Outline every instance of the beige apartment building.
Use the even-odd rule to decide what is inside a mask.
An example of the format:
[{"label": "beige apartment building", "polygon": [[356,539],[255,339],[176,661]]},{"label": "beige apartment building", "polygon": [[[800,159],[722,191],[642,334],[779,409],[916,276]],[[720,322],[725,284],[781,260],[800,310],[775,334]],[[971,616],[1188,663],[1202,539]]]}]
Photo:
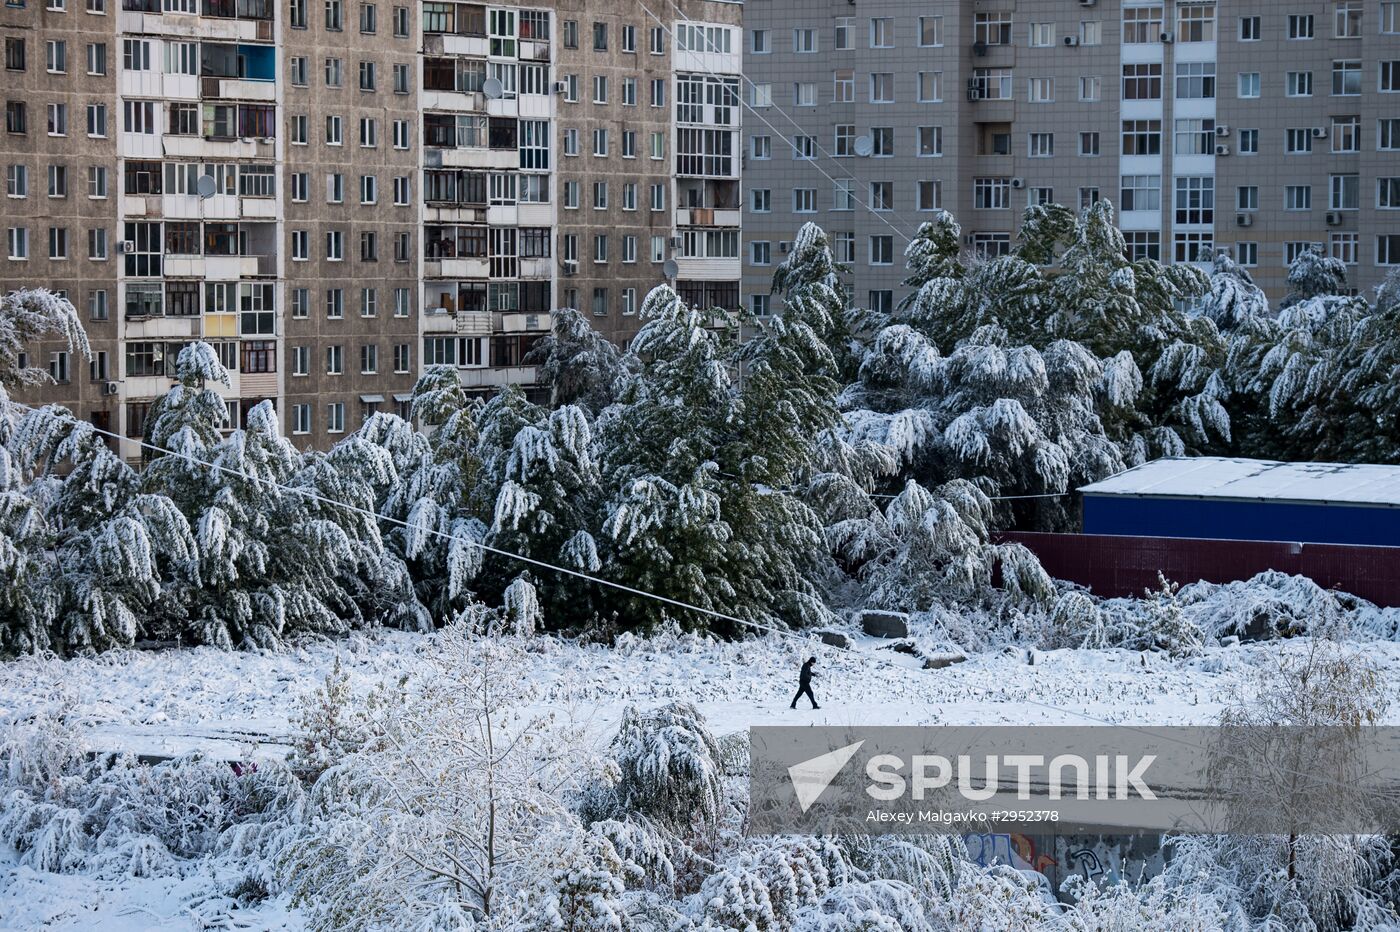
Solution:
[{"label": "beige apartment building", "polygon": [[800,223],[812,219],[830,231],[840,259],[850,264],[854,300],[883,309],[899,300],[904,238],[940,207],[956,213],[969,251],[992,256],[1008,250],[1025,206],[1050,201],[1082,207],[1101,197],[1113,198],[1132,255],[1191,262],[1217,248],[1230,248],[1273,299],[1282,295],[1287,263],[1301,250],[1316,245],[1346,262],[1352,287],[1369,292],[1400,259],[1400,3],[1386,0],[1287,3],[1276,0],[954,0],[797,3],[793,0],[756,0],[745,7],[745,92],[756,111],[745,117],[744,283],[747,301],[760,313],[768,307],[770,277]]},{"label": "beige apartment building", "polygon": [[178,350],[194,339],[211,342],[232,375],[225,395],[232,429],[262,400],[273,400],[287,435],[300,446],[326,448],[378,410],[406,413],[410,390],[424,364],[453,364],[467,388],[484,394],[513,383],[534,392],[535,373],[524,357],[564,303],[595,313],[599,328],[620,341],[635,333],[641,298],[667,276],[689,297],[731,307],[739,306],[738,86],[742,55],[739,4],[696,0],[629,16],[598,2],[518,7],[435,0],[418,4],[321,0],[9,0],[0,9],[5,54],[6,133],[0,144],[7,180],[4,288],[38,285],[60,289],[79,307],[98,353],[89,367],[56,347],[35,347],[59,383],[32,396],[61,402],[127,439],[122,452],[135,458],[151,401],[169,389]]}]

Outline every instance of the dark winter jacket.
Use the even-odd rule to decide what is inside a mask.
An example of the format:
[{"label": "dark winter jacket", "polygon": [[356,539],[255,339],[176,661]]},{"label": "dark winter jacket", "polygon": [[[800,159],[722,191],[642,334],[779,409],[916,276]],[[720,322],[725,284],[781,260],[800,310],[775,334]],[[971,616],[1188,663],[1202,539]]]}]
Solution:
[{"label": "dark winter jacket", "polygon": [[806,687],[810,685],[813,674],[813,661],[809,660],[802,665],[799,678],[799,687]]}]

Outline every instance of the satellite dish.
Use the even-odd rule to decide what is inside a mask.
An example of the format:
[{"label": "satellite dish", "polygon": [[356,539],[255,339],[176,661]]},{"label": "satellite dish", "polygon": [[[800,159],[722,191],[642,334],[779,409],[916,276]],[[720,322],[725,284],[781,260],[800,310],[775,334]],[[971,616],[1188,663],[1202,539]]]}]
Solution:
[{"label": "satellite dish", "polygon": [[213,196],[216,192],[217,188],[217,184],[215,178],[211,175],[206,174],[198,177],[196,185],[196,189],[198,196],[202,199],[206,199]]},{"label": "satellite dish", "polygon": [[673,259],[667,259],[663,264],[663,276],[669,280],[677,277],[679,269],[677,262]]},{"label": "satellite dish", "polygon": [[854,150],[857,156],[864,157],[869,157],[873,151],[873,144],[870,136],[860,136],[855,139],[854,146]]},{"label": "satellite dish", "polygon": [[499,99],[503,96],[504,88],[500,79],[493,77],[488,77],[483,83],[482,90],[485,97],[489,99]]}]

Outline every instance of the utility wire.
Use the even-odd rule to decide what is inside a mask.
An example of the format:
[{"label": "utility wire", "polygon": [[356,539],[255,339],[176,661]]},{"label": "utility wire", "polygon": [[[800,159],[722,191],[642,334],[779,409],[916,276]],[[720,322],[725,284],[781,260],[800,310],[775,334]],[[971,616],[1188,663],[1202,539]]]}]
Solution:
[{"label": "utility wire", "polygon": [[[796,129],[804,135],[807,135],[807,128],[798,123],[786,109],[780,106],[774,105],[772,109],[776,110],[782,116]],[[828,151],[818,140],[817,136],[810,136],[817,151],[826,158],[836,161],[837,157]],[[695,25],[695,21],[691,18],[676,4],[675,0],[666,0],[685,23]],[[739,78],[756,91],[759,87],[748,75],[740,73]],[[656,18],[646,6],[644,0],[636,0],[655,21]],[[884,221],[883,213],[875,212],[873,208],[868,208]],[[899,233],[907,243],[911,238],[903,233]],[[740,42],[742,47],[744,30],[740,29]],[[854,70],[853,73],[853,98],[851,102],[854,103]],[[852,181],[856,180],[852,171]],[[665,24],[661,24],[664,30]]]},{"label": "utility wire", "polygon": [[[875,210],[867,201],[861,198],[853,191],[853,197],[863,207],[882,222],[907,243],[913,242],[911,237],[899,228],[880,212]],[[745,101],[742,94],[736,94],[739,105],[755,115],[759,120],[780,138],[792,145],[791,140],[780,131],[759,111]],[[646,13],[671,39],[675,49],[677,40],[672,30],[641,0],[637,0],[638,4]],[[830,174],[814,159],[795,159],[794,161],[805,162],[811,165],[835,186],[838,180]],[[716,79],[722,79],[721,75],[702,63],[703,70]],[[794,126],[802,127],[794,122]]]}]

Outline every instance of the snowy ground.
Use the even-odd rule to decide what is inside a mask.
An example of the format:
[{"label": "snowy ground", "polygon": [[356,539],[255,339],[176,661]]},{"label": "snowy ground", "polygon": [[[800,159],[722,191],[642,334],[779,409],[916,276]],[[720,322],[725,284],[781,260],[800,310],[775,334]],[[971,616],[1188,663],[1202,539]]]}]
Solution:
[{"label": "snowy ground", "polygon": [[[762,724],[1081,724],[1104,721],[1136,725],[1208,723],[1251,678],[1252,669],[1271,654],[1303,647],[1285,642],[1217,648],[1185,661],[1121,650],[985,653],[941,670],[916,670],[912,660],[863,640],[847,653],[774,638],[735,644],[668,638],[607,649],[540,640],[536,674],[550,705],[586,724],[601,745],[606,743],[626,705],[652,706],[677,697],[697,702],[717,733],[728,734]],[[206,648],[161,652],[113,652],[88,660],[24,659],[0,666],[0,728],[47,706],[63,708],[86,723],[93,748],[166,756],[197,748],[228,758],[284,754],[301,694],[319,684],[337,657],[358,691],[397,677],[434,646],[433,637],[384,631],[272,653],[230,653]],[[211,877],[202,871],[184,879],[107,883],[91,877],[42,874],[13,866],[12,852],[0,851],[0,929],[193,929],[211,921],[228,928],[299,928],[297,917],[277,902],[243,913],[189,909]],[[802,655],[818,653],[818,711],[788,709]],[[1388,672],[1392,695],[1400,689],[1400,643],[1368,642],[1365,647]],[[1392,702],[1389,720],[1400,723],[1400,708]]]}]

